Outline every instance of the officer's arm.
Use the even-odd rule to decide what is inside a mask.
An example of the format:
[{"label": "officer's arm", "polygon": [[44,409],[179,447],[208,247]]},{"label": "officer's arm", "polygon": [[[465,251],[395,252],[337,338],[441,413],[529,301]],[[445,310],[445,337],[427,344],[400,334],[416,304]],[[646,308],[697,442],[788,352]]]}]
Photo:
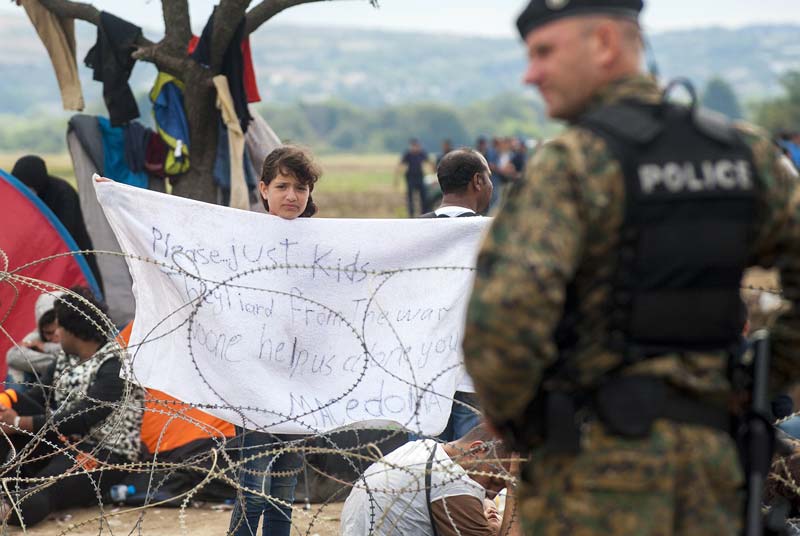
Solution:
[{"label": "officer's arm", "polygon": [[759,196],[759,211],[760,217],[754,263],[767,268],[777,267],[780,271],[784,298],[791,302],[791,309],[780,317],[773,328],[771,345],[773,352],[771,371],[773,389],[786,389],[790,383],[797,380],[797,371],[800,366],[800,184],[795,171],[769,140],[762,138],[751,145],[763,186],[763,195]]},{"label": "officer's arm", "polygon": [[474,382],[488,421],[498,424],[519,418],[534,395],[543,371],[556,357],[553,336],[565,299],[565,286],[574,274],[582,247],[585,226],[581,221],[575,174],[567,151],[562,145],[548,144],[540,150],[528,166],[526,180],[515,183],[501,212],[496,218],[484,243],[478,260],[476,279],[469,307],[464,344],[465,365]]}]

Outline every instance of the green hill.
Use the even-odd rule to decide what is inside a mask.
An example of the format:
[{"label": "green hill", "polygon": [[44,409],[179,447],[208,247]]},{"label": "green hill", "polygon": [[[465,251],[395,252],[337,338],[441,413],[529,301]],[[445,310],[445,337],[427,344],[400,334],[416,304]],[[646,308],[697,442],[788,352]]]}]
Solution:
[{"label": "green hill", "polygon": [[[524,64],[524,50],[516,40],[378,31],[362,29],[329,29],[273,25],[262,29],[252,36],[253,54],[262,95],[269,103],[317,102],[335,99],[366,109],[417,102],[437,102],[458,106],[524,90],[520,81]],[[733,85],[740,98],[746,101],[776,94],[779,90],[778,76],[787,70],[800,68],[800,26],[787,25],[730,30],[715,28],[657,34],[650,37],[663,77],[687,76],[701,86],[712,76],[721,76]],[[27,115],[35,111],[58,111],[60,106],[56,82],[44,49],[26,17],[21,16],[3,16],[0,27],[3,37],[0,45],[0,114]],[[153,80],[156,71],[150,64],[137,64],[131,82],[136,92],[145,94]],[[100,85],[92,81],[88,69],[80,67],[87,101],[100,111]],[[80,61],[94,41],[95,29],[80,20],[77,24],[79,56]]]}]

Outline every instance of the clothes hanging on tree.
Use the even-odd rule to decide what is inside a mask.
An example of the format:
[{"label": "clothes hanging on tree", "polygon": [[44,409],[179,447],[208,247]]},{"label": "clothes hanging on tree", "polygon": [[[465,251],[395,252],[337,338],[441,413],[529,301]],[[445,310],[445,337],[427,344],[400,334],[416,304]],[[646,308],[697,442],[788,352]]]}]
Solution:
[{"label": "clothes hanging on tree", "polygon": [[58,17],[45,7],[37,0],[22,0],[22,5],[46,49],[51,60],[59,86],[63,108],[67,110],[83,110],[84,102],[77,64],[74,19]]},{"label": "clothes hanging on tree", "polygon": [[279,147],[282,143],[280,139],[264,118],[251,106],[250,111],[253,118],[246,134],[246,141],[247,149],[251,161],[256,170],[260,171],[266,156],[273,150]]},{"label": "clothes hanging on tree", "polygon": [[[243,58],[243,64],[244,68],[243,75],[243,81],[248,103],[256,103],[261,101],[260,93],[258,89],[256,76],[252,56],[252,51],[248,35],[241,42],[241,50]],[[192,36],[186,51],[191,55],[195,50],[200,38],[197,36]],[[254,111],[251,108],[250,112],[252,116]]]},{"label": "clothes hanging on tree", "polygon": [[[248,97],[244,82],[244,57],[241,44],[245,37],[245,19],[242,17],[223,56],[221,74],[227,78],[230,92],[233,101],[236,114],[239,119],[242,132],[246,133],[251,118],[248,107]],[[216,12],[215,8],[204,28],[194,50],[191,55],[197,62],[207,66],[211,63],[212,38],[214,17]]]},{"label": "clothes hanging on tree", "polygon": [[87,54],[84,61],[87,67],[93,69],[93,80],[103,82],[103,95],[112,125],[117,127],[140,116],[137,104],[128,82],[132,70],[136,60],[131,57],[136,42],[142,35],[141,28],[106,12],[101,12],[97,30],[97,41]]},{"label": "clothes hanging on tree", "polygon": [[187,172],[190,166],[189,153],[189,127],[185,112],[183,94],[184,84],[174,76],[159,71],[155,84],[150,93],[150,99],[153,104],[153,115],[158,134],[169,148],[164,163],[164,169],[167,175],[177,175]]},{"label": "clothes hanging on tree", "polygon": [[[80,204],[87,230],[95,248],[100,251],[121,252],[121,249],[98,202],[92,178],[94,172],[104,176],[103,162],[104,158],[103,141],[97,116],[79,114],[70,118],[67,136],[67,145],[72,160]],[[104,286],[104,297],[109,309],[109,315],[116,326],[123,325],[133,319],[135,304],[132,292],[132,281],[124,256],[110,255],[98,255],[96,260],[101,273]],[[164,180],[150,176],[149,189],[164,192]],[[157,135],[150,139],[160,139]]]},{"label": "clothes hanging on tree", "polygon": [[[221,119],[219,125],[217,149],[214,166],[213,175],[215,184],[218,188],[219,194],[217,202],[226,206],[230,206],[231,193],[231,158],[230,143],[228,137],[228,131]],[[243,163],[244,177],[248,190],[248,194],[254,190],[259,179],[258,174],[250,157],[248,150],[245,150],[243,156]],[[260,202],[260,197],[254,196],[250,196],[250,210],[253,210],[252,205],[253,201]],[[263,203],[257,206],[263,207]]]},{"label": "clothes hanging on tree", "polygon": [[243,57],[243,82],[245,89],[248,103],[254,103],[262,101],[258,90],[250,43],[249,36],[246,36],[241,42],[241,50]]},{"label": "clothes hanging on tree", "polygon": [[167,174],[165,168],[165,164],[169,148],[160,135],[156,134],[149,139],[145,152],[145,168],[150,175],[155,177],[166,178]]},{"label": "clothes hanging on tree", "polygon": [[123,128],[125,155],[126,163],[129,169],[135,173],[140,173],[146,171],[145,164],[145,160],[146,148],[149,142],[150,137],[154,134],[152,130],[138,122],[132,121]]},{"label": "clothes hanging on tree", "polygon": [[[236,113],[233,100],[229,91],[228,82],[224,75],[218,75],[213,78],[213,82],[217,90],[217,106],[221,113],[221,117],[226,127],[227,139],[229,147],[229,162],[230,174],[229,178],[230,188],[230,207],[249,211],[249,192],[244,175],[244,162],[245,145],[244,134],[240,125],[240,120]],[[223,140],[218,140],[218,152]]]},{"label": "clothes hanging on tree", "polygon": [[[149,178],[146,172],[135,173],[129,168],[126,159],[126,152],[124,128],[112,126],[110,120],[104,117],[97,117],[98,122],[102,136],[103,143],[105,176],[119,182],[141,188],[149,188]],[[144,159],[143,151],[140,158]]]},{"label": "clothes hanging on tree", "polygon": [[96,116],[84,114],[76,114],[71,117],[68,123],[68,134],[73,133],[78,139],[82,147],[86,154],[90,159],[95,169],[100,175],[104,175],[105,170],[104,165],[104,155],[102,137]]}]

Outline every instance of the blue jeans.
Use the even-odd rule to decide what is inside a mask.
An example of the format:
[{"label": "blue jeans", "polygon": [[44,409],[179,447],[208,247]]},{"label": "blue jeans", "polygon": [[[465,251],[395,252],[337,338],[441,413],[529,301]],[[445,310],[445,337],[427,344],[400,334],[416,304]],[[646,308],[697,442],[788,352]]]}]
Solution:
[{"label": "blue jeans", "polygon": [[[241,449],[241,459],[251,459],[240,466],[238,481],[241,488],[238,493],[232,514],[229,533],[235,536],[255,536],[262,513],[264,517],[263,526],[263,536],[290,536],[292,510],[290,505],[294,502],[295,490],[302,461],[298,452],[282,453],[277,456],[271,453],[281,448],[283,442],[294,437],[245,430],[236,426],[237,436],[234,440]],[[275,472],[293,471],[290,476],[272,476]],[[276,499],[286,504],[279,504],[271,499]],[[269,495],[269,499],[255,493]]]},{"label": "blue jeans", "polygon": [[[440,434],[439,439],[448,442],[458,440],[480,423],[481,417],[476,394],[456,391],[450,417],[444,431]],[[457,402],[461,402],[470,406],[469,407]]]}]

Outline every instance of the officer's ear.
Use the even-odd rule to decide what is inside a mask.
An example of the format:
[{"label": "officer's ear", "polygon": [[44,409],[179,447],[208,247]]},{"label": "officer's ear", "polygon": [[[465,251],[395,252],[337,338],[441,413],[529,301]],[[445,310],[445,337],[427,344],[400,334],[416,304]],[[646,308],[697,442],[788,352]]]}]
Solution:
[{"label": "officer's ear", "polygon": [[597,63],[605,67],[607,67],[617,61],[623,46],[623,37],[621,27],[612,20],[600,20],[592,23],[591,30],[592,45],[594,48],[594,58]]}]

